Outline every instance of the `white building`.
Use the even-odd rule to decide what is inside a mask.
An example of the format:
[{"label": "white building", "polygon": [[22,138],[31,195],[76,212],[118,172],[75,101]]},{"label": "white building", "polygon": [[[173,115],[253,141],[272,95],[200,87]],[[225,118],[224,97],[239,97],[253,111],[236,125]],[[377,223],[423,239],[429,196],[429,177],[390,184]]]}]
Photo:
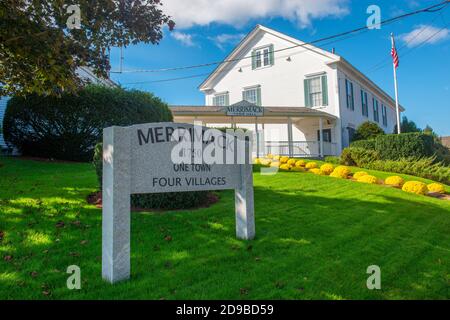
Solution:
[{"label": "white building", "polygon": [[259,132],[259,139],[263,139],[264,150],[258,150],[258,154],[271,152],[293,156],[310,156],[339,155],[342,149],[350,144],[355,129],[362,123],[369,120],[377,123],[387,133],[393,133],[396,122],[395,101],[379,87],[339,55],[334,54],[313,46],[258,24],[237,46],[229,55],[221,65],[216,68],[199,87],[205,95],[205,106],[171,106],[175,122],[184,122],[203,121],[206,125],[214,127],[235,126],[253,130]]}]

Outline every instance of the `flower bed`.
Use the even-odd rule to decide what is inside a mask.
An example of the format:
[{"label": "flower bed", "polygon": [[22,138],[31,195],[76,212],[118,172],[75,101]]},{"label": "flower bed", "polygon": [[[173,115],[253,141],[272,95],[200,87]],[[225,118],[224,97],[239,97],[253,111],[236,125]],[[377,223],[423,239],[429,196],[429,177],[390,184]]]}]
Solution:
[{"label": "flower bed", "polygon": [[288,157],[268,154],[265,158],[256,158],[253,163],[265,166],[278,167],[281,171],[290,172],[308,172],[317,175],[328,176],[343,179],[348,179],[362,183],[373,184],[378,184],[398,188],[406,192],[424,195],[433,195],[437,197],[446,194],[445,186],[439,183],[431,183],[427,185],[425,183],[417,181],[405,181],[401,176],[393,176],[387,177],[384,181],[364,171],[359,171],[353,174],[351,172],[350,168],[342,165],[335,168],[333,164],[327,163],[324,164],[319,167],[317,163],[318,162],[293,159]]}]

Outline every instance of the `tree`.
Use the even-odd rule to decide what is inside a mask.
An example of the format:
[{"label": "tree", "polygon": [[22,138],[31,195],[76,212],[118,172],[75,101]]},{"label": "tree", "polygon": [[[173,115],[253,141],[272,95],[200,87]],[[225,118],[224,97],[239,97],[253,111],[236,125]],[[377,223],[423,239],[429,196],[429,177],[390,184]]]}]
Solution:
[{"label": "tree", "polygon": [[[415,122],[411,120],[411,121],[405,116],[402,117],[401,128],[401,133],[418,132],[422,132],[422,130],[418,127],[417,126]],[[396,125],[393,133],[397,133],[397,125]]]},{"label": "tree", "polygon": [[374,138],[379,135],[384,133],[384,132],[376,123],[368,121],[367,121],[363,123],[362,123],[357,129],[353,138],[353,141],[362,140],[366,140]]},{"label": "tree", "polygon": [[108,48],[116,46],[126,46],[140,42],[156,44],[162,39],[162,28],[167,24],[172,31],[175,24],[162,10],[162,5],[159,0],[77,0],[75,5],[59,0],[36,1],[18,0],[1,0],[0,5],[0,95],[35,93],[42,94],[57,94],[63,90],[74,92],[81,83],[76,73],[77,67],[84,66],[92,68],[97,75],[106,77],[109,69]]}]

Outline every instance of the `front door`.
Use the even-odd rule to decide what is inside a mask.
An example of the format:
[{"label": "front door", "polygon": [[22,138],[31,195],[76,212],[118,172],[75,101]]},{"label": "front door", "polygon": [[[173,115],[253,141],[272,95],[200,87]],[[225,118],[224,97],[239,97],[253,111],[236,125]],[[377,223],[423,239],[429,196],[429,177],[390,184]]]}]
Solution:
[{"label": "front door", "polygon": [[[326,155],[332,154],[331,153],[331,141],[332,143],[331,134],[331,129],[323,129],[322,132],[324,143],[324,150],[323,154]],[[317,140],[319,141],[319,145],[318,147],[319,151],[319,155],[321,153],[320,146],[320,130],[317,130]]]}]

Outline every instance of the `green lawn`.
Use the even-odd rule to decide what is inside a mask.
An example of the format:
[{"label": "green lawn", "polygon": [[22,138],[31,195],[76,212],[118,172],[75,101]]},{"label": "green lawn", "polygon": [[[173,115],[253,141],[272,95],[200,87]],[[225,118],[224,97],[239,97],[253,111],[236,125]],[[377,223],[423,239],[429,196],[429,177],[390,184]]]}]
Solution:
[{"label": "green lawn", "polygon": [[[261,299],[450,299],[450,202],[406,193],[396,189],[304,173],[283,172],[273,176],[265,176],[255,173],[256,239],[248,242],[235,239],[234,208],[234,195],[232,191],[220,192],[220,201],[210,208],[162,213],[132,213],[132,281],[111,285],[101,280],[101,210],[85,203],[86,196],[98,188],[93,167],[88,164],[50,163],[4,158],[0,159],[0,229],[4,234],[0,244],[0,299]],[[380,265],[382,274],[382,291],[366,289],[367,267],[374,264]],[[68,290],[66,286],[66,267],[75,264],[81,268],[82,290]],[[172,241],[164,240],[170,234]]]}]

